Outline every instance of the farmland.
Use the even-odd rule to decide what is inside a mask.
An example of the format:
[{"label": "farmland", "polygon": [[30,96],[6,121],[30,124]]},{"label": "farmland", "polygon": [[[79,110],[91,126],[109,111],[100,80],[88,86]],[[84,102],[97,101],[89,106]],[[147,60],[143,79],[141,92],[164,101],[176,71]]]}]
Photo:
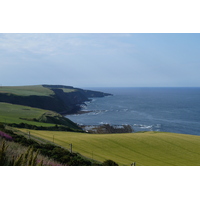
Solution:
[{"label": "farmland", "polygon": [[[113,160],[120,165],[124,166],[129,166],[135,161],[137,166],[200,166],[200,137],[198,136],[182,134],[159,132],[130,133],[118,134],[92,134],[71,132],[41,131],[30,130],[32,136],[39,137],[51,141],[53,137],[55,143],[69,149],[69,144],[73,144],[73,151],[78,152],[87,157],[95,160],[102,161],[109,159]],[[27,132],[28,130],[22,129],[21,131]]]}]

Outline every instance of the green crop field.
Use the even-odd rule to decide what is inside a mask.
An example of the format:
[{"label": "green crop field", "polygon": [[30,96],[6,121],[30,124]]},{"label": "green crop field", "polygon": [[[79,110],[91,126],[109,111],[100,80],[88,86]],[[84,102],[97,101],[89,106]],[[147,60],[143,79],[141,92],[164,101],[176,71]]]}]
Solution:
[{"label": "green crop field", "polygon": [[[200,166],[200,137],[198,136],[182,134],[159,132],[130,133],[118,134],[91,134],[71,132],[42,131],[41,131],[29,130],[33,136],[36,136],[48,140],[52,142],[53,138],[55,143],[66,148],[69,148],[69,144],[72,143],[73,151],[78,152],[85,156],[99,161],[103,161],[107,159],[110,159],[116,162],[120,165],[130,166],[132,162],[136,162],[136,165],[141,166]],[[28,132],[25,129],[21,129],[21,131]]]},{"label": "green crop field", "polygon": [[22,119],[23,118],[31,119],[36,118],[36,119],[42,115],[46,112],[49,112],[46,110],[44,110],[30,107],[26,106],[17,105],[13,104],[5,103],[0,102],[0,122],[5,123],[26,123],[34,125],[43,126],[52,126],[52,124],[29,121]]},{"label": "green crop field", "polygon": [[41,85],[37,85],[33,86],[8,86],[0,87],[0,93],[9,93],[22,96],[28,96],[33,95],[42,96],[46,96],[53,95],[54,93],[53,91],[49,89],[44,87]]}]

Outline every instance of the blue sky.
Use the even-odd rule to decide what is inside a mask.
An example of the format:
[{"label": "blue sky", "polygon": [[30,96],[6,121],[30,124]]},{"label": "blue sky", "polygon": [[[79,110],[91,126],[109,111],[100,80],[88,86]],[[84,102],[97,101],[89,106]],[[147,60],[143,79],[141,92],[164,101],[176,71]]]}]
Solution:
[{"label": "blue sky", "polygon": [[8,34],[0,33],[0,84],[5,86],[8,85],[25,85],[48,84],[56,84],[71,85],[77,87],[200,87],[200,81],[199,77],[200,71],[200,34],[196,33],[193,34],[189,33],[132,33],[93,33],[89,34],[85,33],[59,33],[53,33],[49,34],[41,33],[32,34],[28,33],[19,34],[13,33]]}]

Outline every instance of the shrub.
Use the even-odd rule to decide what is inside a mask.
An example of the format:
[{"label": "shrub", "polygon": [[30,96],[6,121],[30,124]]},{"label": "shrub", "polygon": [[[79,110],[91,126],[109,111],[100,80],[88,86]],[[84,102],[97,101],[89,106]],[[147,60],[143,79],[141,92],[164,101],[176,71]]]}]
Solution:
[{"label": "shrub", "polygon": [[101,164],[104,166],[117,166],[119,165],[115,162],[111,160],[106,160]]}]

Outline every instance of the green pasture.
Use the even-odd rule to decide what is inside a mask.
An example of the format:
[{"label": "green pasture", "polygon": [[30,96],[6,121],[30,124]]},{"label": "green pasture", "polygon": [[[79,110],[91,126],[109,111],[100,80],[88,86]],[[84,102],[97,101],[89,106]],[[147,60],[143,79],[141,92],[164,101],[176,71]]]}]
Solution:
[{"label": "green pasture", "polygon": [[[0,93],[8,93],[17,95],[22,96],[28,96],[32,95],[41,96],[49,96],[54,94],[54,93],[50,88],[44,87],[41,85],[35,85],[31,86],[1,86],[0,89]],[[63,92],[68,93],[76,91],[75,89],[67,88],[59,88],[63,90]]]},{"label": "green pasture", "polygon": [[46,110],[44,110],[30,107],[26,106],[17,105],[13,104],[5,103],[0,102],[0,122],[5,123],[18,123],[16,124],[23,123],[27,123],[32,125],[45,126],[52,126],[52,124],[29,121],[20,118],[22,118],[31,119],[36,118],[36,119],[42,115],[46,112],[49,112]]},{"label": "green pasture", "polygon": [[[137,166],[200,166],[200,137],[198,136],[182,134],[159,132],[130,133],[118,134],[93,134],[70,132],[42,131],[29,130],[32,135],[48,140],[66,148],[69,148],[69,144],[72,143],[73,151],[78,152],[83,155],[92,159],[100,161],[103,161],[107,159],[110,159],[116,162],[120,165],[130,166],[135,161]],[[28,132],[24,129],[20,131],[23,131]]]},{"label": "green pasture", "polygon": [[41,85],[36,85],[32,86],[6,86],[0,87],[0,93],[9,93],[22,96],[28,96],[33,95],[42,96],[46,96],[53,95],[54,93],[53,91],[49,89],[44,87]]}]

